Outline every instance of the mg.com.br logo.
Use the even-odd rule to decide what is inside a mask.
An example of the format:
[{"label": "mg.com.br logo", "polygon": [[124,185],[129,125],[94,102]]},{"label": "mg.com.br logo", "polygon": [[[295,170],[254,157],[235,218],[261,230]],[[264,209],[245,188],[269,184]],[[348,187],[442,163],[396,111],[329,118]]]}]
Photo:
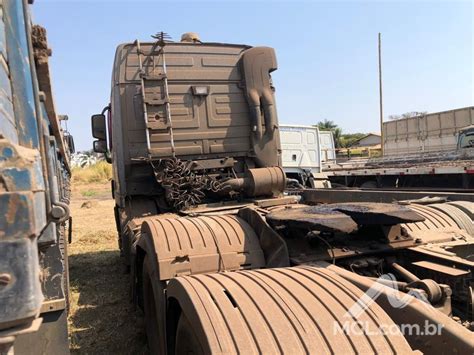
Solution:
[{"label": "mg.com.br logo", "polygon": [[413,324],[409,323],[403,324],[396,324],[392,323],[386,324],[381,324],[375,329],[373,323],[363,320],[363,316],[374,302],[382,295],[386,295],[389,303],[393,308],[402,309],[408,305],[415,298],[422,301],[421,304],[427,307],[431,307],[429,302],[425,295],[422,293],[411,290],[407,293],[403,292],[384,292],[388,287],[398,291],[398,284],[394,274],[384,274],[352,305],[339,322],[334,322],[334,331],[336,334],[359,335],[395,335],[399,334],[408,335],[439,335],[444,325],[440,324],[431,323],[427,320],[422,324]]}]

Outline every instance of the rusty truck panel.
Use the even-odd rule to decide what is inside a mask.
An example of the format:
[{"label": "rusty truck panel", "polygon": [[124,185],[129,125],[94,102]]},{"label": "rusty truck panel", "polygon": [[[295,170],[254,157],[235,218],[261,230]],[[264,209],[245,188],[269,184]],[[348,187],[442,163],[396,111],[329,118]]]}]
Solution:
[{"label": "rusty truck panel", "polygon": [[[166,45],[166,62],[174,140],[177,156],[217,156],[232,153],[244,155],[252,148],[249,133],[250,129],[249,110],[241,85],[243,78],[241,71],[236,66],[245,47],[208,45],[187,45],[178,43]],[[162,56],[152,54],[143,62],[146,73],[140,74],[138,55],[136,45],[126,45],[118,49],[116,63],[120,66],[119,76],[114,78],[121,87],[121,101],[128,106],[122,110],[127,116],[124,143],[130,144],[130,159],[147,156],[145,131],[145,122],[143,118],[143,98],[137,94],[140,82],[140,75],[145,79],[145,95],[148,123],[152,131],[150,137],[151,148],[154,156],[163,157],[171,155],[169,136],[165,130],[167,123],[163,106],[158,105],[164,96],[162,78],[159,73],[162,66]],[[153,44],[143,44],[140,49],[145,54],[153,50]]]},{"label": "rusty truck panel", "polygon": [[[0,352],[8,351],[17,336],[15,350],[19,353],[39,352],[43,353],[68,352],[66,309],[68,288],[67,265],[67,245],[66,226],[69,219],[69,181],[70,175],[69,158],[70,150],[53,105],[48,63],[49,51],[47,47],[45,30],[38,26],[32,26],[27,1],[4,0],[0,5],[0,134]],[[40,42],[32,33],[43,33]]]}]

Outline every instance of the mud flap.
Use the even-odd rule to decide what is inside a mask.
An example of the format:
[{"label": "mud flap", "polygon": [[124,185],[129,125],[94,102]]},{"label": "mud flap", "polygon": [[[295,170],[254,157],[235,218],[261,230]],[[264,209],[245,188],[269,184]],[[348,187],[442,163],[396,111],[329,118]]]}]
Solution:
[{"label": "mud flap", "polygon": [[166,217],[151,217],[144,220],[141,229],[141,235],[137,245],[149,256],[153,271],[163,281],[182,275],[191,275],[212,272],[260,268],[265,266],[265,259],[256,233],[248,223],[239,217],[229,215],[221,216],[179,217],[173,215]]},{"label": "mud flap", "polygon": [[[176,300],[180,305],[183,313],[191,325],[205,353],[286,353],[290,354],[309,353],[362,353],[412,353],[412,349],[400,332],[381,334],[380,329],[391,329],[394,323],[379,305],[373,302],[361,316],[356,320],[348,310],[364,293],[358,288],[325,267],[291,267],[215,274],[198,275],[172,279],[168,286],[168,299]],[[345,328],[347,321],[350,325],[349,330]]]},{"label": "mud flap", "polygon": [[265,266],[268,268],[285,267],[290,265],[288,248],[282,237],[272,229],[260,214],[254,208],[243,208],[238,211],[238,216],[250,224],[256,233],[259,239],[261,248],[262,248],[265,258]]}]

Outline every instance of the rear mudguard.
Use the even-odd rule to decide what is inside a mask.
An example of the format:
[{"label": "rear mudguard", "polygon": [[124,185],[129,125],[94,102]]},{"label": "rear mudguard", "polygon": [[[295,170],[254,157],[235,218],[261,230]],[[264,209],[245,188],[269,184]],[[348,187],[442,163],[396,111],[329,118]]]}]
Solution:
[{"label": "rear mudguard", "polygon": [[142,224],[140,237],[137,243],[137,247],[148,256],[153,272],[159,280],[164,281],[180,275],[190,275],[222,271],[233,271],[241,269],[249,269],[265,267],[265,258],[258,238],[252,227],[242,219],[234,215],[216,216],[182,217],[175,215],[148,217]]},{"label": "rear mudguard", "polygon": [[[353,284],[325,267],[290,267],[192,276],[175,278],[170,281],[167,288],[168,302],[172,304],[177,302],[200,342],[204,353],[228,354],[233,353],[267,353],[271,354],[332,353],[342,354],[347,353],[413,353],[412,349],[392,320],[377,303],[370,304],[366,311],[356,318],[348,311],[364,293]],[[380,333],[384,329],[392,329],[390,334]]]}]

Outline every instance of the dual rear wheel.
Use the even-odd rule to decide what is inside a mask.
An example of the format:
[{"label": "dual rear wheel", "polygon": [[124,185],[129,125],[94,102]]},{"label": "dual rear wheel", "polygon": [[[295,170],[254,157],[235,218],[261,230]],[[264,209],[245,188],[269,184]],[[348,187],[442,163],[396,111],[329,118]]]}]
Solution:
[{"label": "dual rear wheel", "polygon": [[[145,324],[148,346],[151,354],[166,354],[167,340],[166,340],[165,299],[164,291],[166,286],[165,282],[152,279],[152,270],[149,258],[145,256],[143,267],[143,298],[145,318]],[[177,325],[175,341],[175,354],[195,354],[197,355],[204,354],[203,348],[193,328],[185,315],[181,312]]]}]

